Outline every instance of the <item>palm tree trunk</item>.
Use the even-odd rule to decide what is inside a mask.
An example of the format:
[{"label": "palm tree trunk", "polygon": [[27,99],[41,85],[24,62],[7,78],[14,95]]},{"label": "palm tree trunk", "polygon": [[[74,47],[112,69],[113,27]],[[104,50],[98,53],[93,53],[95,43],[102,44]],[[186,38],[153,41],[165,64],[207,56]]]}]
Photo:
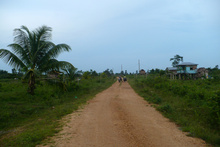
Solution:
[{"label": "palm tree trunk", "polygon": [[34,95],[34,89],[36,88],[35,85],[35,77],[34,73],[31,73],[29,83],[29,87],[28,92],[32,95]]}]

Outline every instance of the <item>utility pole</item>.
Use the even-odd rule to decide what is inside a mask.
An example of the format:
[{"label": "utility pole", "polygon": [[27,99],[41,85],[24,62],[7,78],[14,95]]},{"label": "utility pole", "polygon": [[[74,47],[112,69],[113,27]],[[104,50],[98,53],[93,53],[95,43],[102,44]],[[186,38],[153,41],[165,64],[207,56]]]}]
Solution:
[{"label": "utility pole", "polygon": [[140,73],[140,60],[138,60],[138,69],[139,71],[138,72]]},{"label": "utility pole", "polygon": [[121,65],[121,74],[123,70],[122,64]]}]

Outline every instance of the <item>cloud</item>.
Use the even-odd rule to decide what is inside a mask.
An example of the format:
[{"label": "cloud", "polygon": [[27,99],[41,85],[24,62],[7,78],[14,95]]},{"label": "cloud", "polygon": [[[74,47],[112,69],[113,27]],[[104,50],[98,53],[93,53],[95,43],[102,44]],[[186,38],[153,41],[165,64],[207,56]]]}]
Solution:
[{"label": "cloud", "polygon": [[[92,67],[102,70],[106,70],[104,68],[114,68],[120,71],[120,65],[123,61],[125,67],[136,70],[136,61],[141,58],[143,64],[146,63],[146,67],[152,68],[170,66],[169,59],[176,54],[180,53],[186,57],[188,56],[192,58],[199,55],[200,62],[205,62],[209,65],[220,62],[213,53],[220,54],[217,48],[219,48],[220,32],[219,26],[220,24],[220,10],[218,7],[220,4],[220,0],[186,0],[182,1],[168,0],[128,0],[113,0],[109,1],[95,0],[83,0],[79,1],[73,0],[46,0],[31,1],[25,0],[2,0],[0,3],[0,33],[5,34],[0,36],[0,45],[13,43],[13,29],[18,28],[22,25],[26,25],[31,30],[32,30],[44,24],[53,28],[52,38],[55,43],[67,43],[73,48],[72,52],[59,55],[59,60],[69,60],[77,67],[81,69],[89,69]],[[209,49],[208,55],[213,58],[208,61],[203,61],[205,57],[206,48]],[[194,54],[190,54],[193,49]]]}]

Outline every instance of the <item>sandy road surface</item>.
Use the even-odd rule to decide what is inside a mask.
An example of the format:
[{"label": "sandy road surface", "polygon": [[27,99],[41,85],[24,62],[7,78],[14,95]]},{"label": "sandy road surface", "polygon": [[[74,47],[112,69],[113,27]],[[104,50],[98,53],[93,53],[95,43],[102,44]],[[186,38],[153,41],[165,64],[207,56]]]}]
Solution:
[{"label": "sandy road surface", "polygon": [[133,90],[128,83],[114,83],[111,87],[104,91],[98,94],[93,100],[89,101],[89,104],[85,106],[85,108],[79,111],[72,114],[67,117],[69,121],[60,133],[52,139],[55,143],[51,144],[60,147],[143,147],[191,147],[196,146],[198,147],[205,146],[205,144],[202,140],[190,137],[188,137],[182,132],[178,129],[176,125],[165,118],[145,101],[139,96]]}]

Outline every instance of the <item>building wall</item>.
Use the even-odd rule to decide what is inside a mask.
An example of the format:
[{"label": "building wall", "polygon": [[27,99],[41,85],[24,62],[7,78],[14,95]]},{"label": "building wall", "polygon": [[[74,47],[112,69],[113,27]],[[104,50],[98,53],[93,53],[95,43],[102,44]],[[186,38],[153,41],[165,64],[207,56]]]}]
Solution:
[{"label": "building wall", "polygon": [[178,68],[180,69],[176,72],[178,73],[182,73],[195,74],[197,73],[197,66],[182,66]]},{"label": "building wall", "polygon": [[140,73],[141,75],[145,75],[147,73],[145,71],[141,70]]}]

